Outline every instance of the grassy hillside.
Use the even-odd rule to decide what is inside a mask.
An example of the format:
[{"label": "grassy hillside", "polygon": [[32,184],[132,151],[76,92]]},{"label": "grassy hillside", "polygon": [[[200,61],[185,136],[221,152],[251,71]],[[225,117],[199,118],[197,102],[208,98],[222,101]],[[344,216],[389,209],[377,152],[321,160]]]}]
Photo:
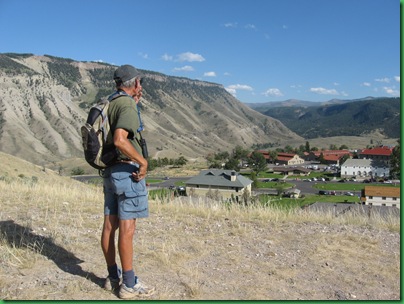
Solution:
[{"label": "grassy hillside", "polygon": [[[370,218],[348,215],[335,217],[331,214],[298,210],[286,212],[275,208],[237,205],[224,207],[220,202],[167,198],[150,201],[151,216],[138,221],[135,239],[135,271],[147,284],[156,286],[157,292],[152,300],[253,300],[343,300],[398,300],[400,296],[400,223],[397,217],[380,218],[374,215]],[[5,165],[0,170],[0,287],[0,300],[117,300],[116,295],[103,291],[101,287],[106,271],[99,243],[102,221],[102,188],[80,183],[52,172],[0,153],[0,161]]]}]

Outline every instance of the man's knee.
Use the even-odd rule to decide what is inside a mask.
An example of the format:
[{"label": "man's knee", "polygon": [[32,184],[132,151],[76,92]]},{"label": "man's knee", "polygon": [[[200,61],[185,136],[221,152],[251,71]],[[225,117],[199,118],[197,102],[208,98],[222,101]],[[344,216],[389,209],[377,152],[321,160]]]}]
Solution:
[{"label": "man's knee", "polygon": [[104,220],[103,231],[106,232],[111,232],[116,230],[119,226],[119,221],[117,216],[106,216]]},{"label": "man's knee", "polygon": [[123,236],[129,237],[133,236],[135,231],[136,221],[135,219],[130,219],[132,220],[120,220],[119,222],[119,226],[120,234],[125,235]]}]

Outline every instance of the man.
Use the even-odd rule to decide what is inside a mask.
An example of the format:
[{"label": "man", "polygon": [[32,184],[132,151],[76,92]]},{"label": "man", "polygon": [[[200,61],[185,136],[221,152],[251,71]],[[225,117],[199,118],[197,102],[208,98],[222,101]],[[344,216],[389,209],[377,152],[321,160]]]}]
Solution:
[{"label": "man", "polygon": [[[139,141],[140,137],[139,133],[143,127],[137,105],[142,95],[141,75],[137,69],[130,65],[124,65],[115,70],[114,77],[117,91],[121,96],[111,101],[108,113],[114,145],[117,149],[118,155],[116,163],[105,170],[104,175],[104,222],[101,240],[101,245],[105,258],[108,270],[108,276],[105,282],[104,288],[113,291],[119,290],[119,298],[127,299],[139,296],[149,296],[155,291],[140,282],[133,269],[133,241],[136,225],[136,218],[148,217],[148,201],[145,177],[147,172],[148,162],[142,155],[142,151]],[[120,285],[121,272],[116,263],[115,232],[119,227],[118,242],[118,250],[122,267],[122,284]]]}]

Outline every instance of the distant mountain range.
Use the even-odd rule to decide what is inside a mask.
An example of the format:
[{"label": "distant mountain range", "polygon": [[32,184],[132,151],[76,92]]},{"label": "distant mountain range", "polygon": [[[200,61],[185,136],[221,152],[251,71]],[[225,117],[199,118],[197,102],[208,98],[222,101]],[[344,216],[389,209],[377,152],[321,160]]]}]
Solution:
[{"label": "distant mountain range", "polygon": [[369,97],[371,96],[359,99],[344,100],[338,99],[332,99],[328,101],[320,102],[307,101],[295,99],[290,99],[283,101],[278,101],[258,103],[244,103],[254,109],[260,112],[264,112],[270,108],[279,107],[304,107],[319,106],[330,105],[341,104],[358,101],[369,100],[373,100],[377,98],[373,97]]},{"label": "distant mountain range", "polygon": [[[89,108],[100,97],[114,92],[113,73],[117,66],[95,62],[81,62],[65,58],[60,58],[49,55],[39,56],[31,54],[8,54],[0,54],[0,151],[17,156],[37,164],[43,164],[71,158],[83,158],[80,129],[86,118]],[[145,129],[144,136],[147,140],[150,156],[174,158],[181,156],[189,158],[203,157],[210,153],[221,151],[230,151],[237,145],[248,148],[255,144],[271,143],[279,145],[286,141],[303,139],[284,126],[280,121],[259,113],[239,101],[226,91],[222,85],[179,77],[174,77],[150,71],[142,71],[145,75],[144,90],[141,107]]]},{"label": "distant mountain range", "polygon": [[343,136],[362,136],[377,131],[389,138],[399,138],[401,117],[400,108],[400,98],[381,98],[367,97],[362,99],[348,100],[342,100],[334,99],[324,103],[320,103],[296,100],[288,100],[280,102],[275,102],[248,104],[247,105],[265,115],[279,120],[290,129],[299,135],[307,139],[320,137]]}]

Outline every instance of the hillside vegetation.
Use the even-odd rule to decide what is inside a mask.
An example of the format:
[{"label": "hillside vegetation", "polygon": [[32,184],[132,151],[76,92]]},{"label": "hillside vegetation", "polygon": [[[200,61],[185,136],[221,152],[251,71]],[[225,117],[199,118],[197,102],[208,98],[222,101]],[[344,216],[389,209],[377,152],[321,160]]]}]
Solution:
[{"label": "hillside vegetation", "polygon": [[[30,54],[0,54],[0,151],[15,155],[41,165],[83,156],[81,142],[80,128],[84,123],[90,106],[101,97],[112,93],[114,89],[112,78],[116,66],[93,62],[82,62],[47,55],[37,56]],[[248,148],[254,144],[271,142],[278,145],[287,140],[302,139],[287,128],[279,121],[256,112],[236,99],[219,84],[166,75],[150,71],[141,71],[145,74],[144,95],[141,102],[141,109],[145,129],[144,136],[147,140],[150,156],[155,157],[177,158],[181,155],[188,158],[203,157],[209,153],[221,150],[230,150],[238,144]]]},{"label": "hillside vegetation", "polygon": [[400,98],[368,98],[352,102],[335,103],[313,106],[302,106],[298,103],[287,106],[279,106],[273,107],[268,105],[259,107],[255,105],[255,109],[268,116],[278,119],[290,129],[306,139],[311,139],[321,137],[346,136],[360,136],[367,135],[373,132],[378,131],[388,138],[400,138]]},{"label": "hillside vegetation", "polygon": [[[224,206],[214,201],[163,198],[150,201],[150,217],[138,221],[134,244],[136,273],[148,284],[156,287],[157,291],[151,300],[400,300],[400,223],[397,217],[360,217],[347,214],[336,217],[329,213],[317,213],[298,209],[286,212],[277,208],[239,205]],[[5,164],[0,169],[0,300],[116,300],[116,295],[102,290],[103,279],[107,273],[99,243],[102,224],[102,188],[81,183],[0,152],[0,163]]]}]

